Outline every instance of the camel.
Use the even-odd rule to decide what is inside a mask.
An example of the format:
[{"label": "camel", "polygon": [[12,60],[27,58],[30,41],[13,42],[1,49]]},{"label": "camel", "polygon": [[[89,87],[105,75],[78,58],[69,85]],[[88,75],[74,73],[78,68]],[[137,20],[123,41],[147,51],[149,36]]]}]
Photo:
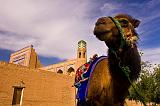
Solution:
[{"label": "camel", "polygon": [[[79,106],[124,106],[125,102],[125,100],[128,94],[128,90],[131,85],[130,80],[131,82],[135,81],[138,77],[141,69],[141,59],[138,51],[137,46],[138,35],[135,29],[139,26],[140,22],[139,20],[135,19],[131,16],[126,14],[119,14],[114,17],[115,18],[109,17],[105,17],[99,18],[95,24],[94,33],[94,34],[100,41],[104,41],[106,45],[109,49],[108,50],[108,57],[102,60],[96,65],[92,74],[90,78],[89,77],[86,99],[87,100],[83,103],[78,105]],[[121,70],[125,67],[127,67],[128,74],[130,81],[128,79],[127,75]]]}]

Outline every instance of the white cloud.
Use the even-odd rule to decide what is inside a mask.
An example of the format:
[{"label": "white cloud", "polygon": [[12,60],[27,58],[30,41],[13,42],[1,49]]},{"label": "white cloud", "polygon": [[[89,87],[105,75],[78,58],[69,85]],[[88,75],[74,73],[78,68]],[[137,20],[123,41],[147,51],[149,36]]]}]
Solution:
[{"label": "white cloud", "polygon": [[[0,5],[0,30],[6,32],[5,34],[1,33],[0,38],[0,48],[3,48],[12,50],[16,50],[28,45],[33,44],[38,54],[46,56],[55,56],[61,58],[74,58],[76,53],[77,46],[77,42],[82,39],[86,40],[88,44],[88,48],[92,48],[87,50],[90,51],[95,50],[94,45],[89,45],[89,43],[93,41],[89,39],[88,38],[89,35],[92,35],[93,25],[90,19],[89,21],[88,19],[91,7],[93,6],[91,1],[89,0],[83,0],[79,1],[71,0],[37,0],[39,1],[31,0],[0,0],[1,4]],[[95,40],[95,45],[97,41],[99,40]]]},{"label": "white cloud", "polygon": [[[100,55],[107,54],[107,48],[105,44],[97,39],[93,35],[93,30],[94,24],[96,20],[92,16],[94,10],[100,9],[100,13],[95,17],[100,17],[100,15],[112,15],[120,11],[119,10],[125,10],[121,4],[117,4],[107,3],[104,4],[100,7],[96,6],[92,0],[0,0],[1,4],[0,5],[0,48],[10,49],[11,50],[17,50],[31,44],[33,44],[36,50],[39,55],[48,56],[53,56],[61,58],[72,58],[76,57],[77,42],[82,39],[87,42],[88,56],[89,57],[95,53],[97,53]],[[153,17],[150,17],[148,20]]]},{"label": "white cloud", "polygon": [[152,63],[153,64],[160,64],[160,48],[151,48],[147,49],[142,49],[142,51],[144,54],[142,57],[143,62],[144,61],[148,61]]},{"label": "white cloud", "polygon": [[[122,4],[118,3],[107,2],[104,4],[103,5],[100,9],[100,10],[102,13],[102,15],[107,16],[107,15],[112,16],[113,16],[117,13],[119,13],[119,11],[122,11],[119,9],[123,9],[122,6],[123,8]],[[120,14],[121,13],[123,12],[120,12]]]},{"label": "white cloud", "polygon": [[107,11],[109,13],[113,12],[112,11],[117,9],[120,8],[121,5],[114,4],[110,3],[106,3],[99,9],[102,11]]},{"label": "white cloud", "polygon": [[160,14],[158,10],[156,13],[147,17],[143,17],[143,24],[147,24],[154,20],[155,20],[155,19],[160,17]]}]

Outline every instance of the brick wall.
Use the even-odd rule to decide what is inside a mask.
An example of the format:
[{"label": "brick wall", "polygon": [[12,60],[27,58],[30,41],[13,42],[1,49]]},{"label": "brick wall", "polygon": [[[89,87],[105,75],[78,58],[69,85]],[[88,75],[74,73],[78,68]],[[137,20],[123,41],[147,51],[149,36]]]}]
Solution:
[{"label": "brick wall", "polygon": [[60,74],[55,73],[41,70],[38,70],[30,69],[26,67],[13,64],[9,64],[4,62],[0,62],[0,106],[11,106],[12,103],[13,93],[14,90],[12,86],[16,86],[21,84],[21,82],[24,82],[23,86],[25,86],[23,93],[22,106],[75,106],[75,90],[72,86],[74,79],[75,78],[66,75]]},{"label": "brick wall", "polygon": [[[0,61],[0,106],[11,106],[12,102],[14,89],[13,86],[19,86],[23,80],[24,84],[22,85],[25,87],[24,89],[22,101],[22,106],[75,106],[75,90],[72,86],[74,79],[73,77],[61,74],[59,74],[52,72],[41,70],[40,69],[38,70],[30,69],[27,67],[13,64]],[[133,101],[130,101],[126,100],[127,104],[126,106],[143,106],[142,103]]]}]

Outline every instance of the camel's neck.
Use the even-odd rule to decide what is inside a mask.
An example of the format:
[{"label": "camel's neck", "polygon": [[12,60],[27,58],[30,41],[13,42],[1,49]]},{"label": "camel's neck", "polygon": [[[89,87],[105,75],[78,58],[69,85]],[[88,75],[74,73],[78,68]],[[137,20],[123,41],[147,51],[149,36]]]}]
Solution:
[{"label": "camel's neck", "polygon": [[132,80],[137,79],[138,76],[141,69],[140,62],[140,57],[138,51],[136,47],[132,48],[129,48],[125,49],[121,52],[119,53],[115,53],[117,54],[117,58],[114,53],[109,50],[108,54],[109,58],[109,62],[110,68],[113,72],[117,72],[115,71],[119,72],[120,68],[119,69],[119,64],[122,66],[128,66],[131,72],[130,73],[131,78],[130,79]]}]

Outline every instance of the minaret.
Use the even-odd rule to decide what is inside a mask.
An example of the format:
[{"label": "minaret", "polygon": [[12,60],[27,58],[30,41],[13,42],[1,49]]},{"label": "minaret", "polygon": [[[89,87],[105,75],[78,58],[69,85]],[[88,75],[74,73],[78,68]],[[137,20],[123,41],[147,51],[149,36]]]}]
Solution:
[{"label": "minaret", "polygon": [[84,40],[80,40],[78,43],[77,56],[76,69],[77,69],[82,65],[87,62],[87,50],[86,46],[87,46],[85,41]]}]

